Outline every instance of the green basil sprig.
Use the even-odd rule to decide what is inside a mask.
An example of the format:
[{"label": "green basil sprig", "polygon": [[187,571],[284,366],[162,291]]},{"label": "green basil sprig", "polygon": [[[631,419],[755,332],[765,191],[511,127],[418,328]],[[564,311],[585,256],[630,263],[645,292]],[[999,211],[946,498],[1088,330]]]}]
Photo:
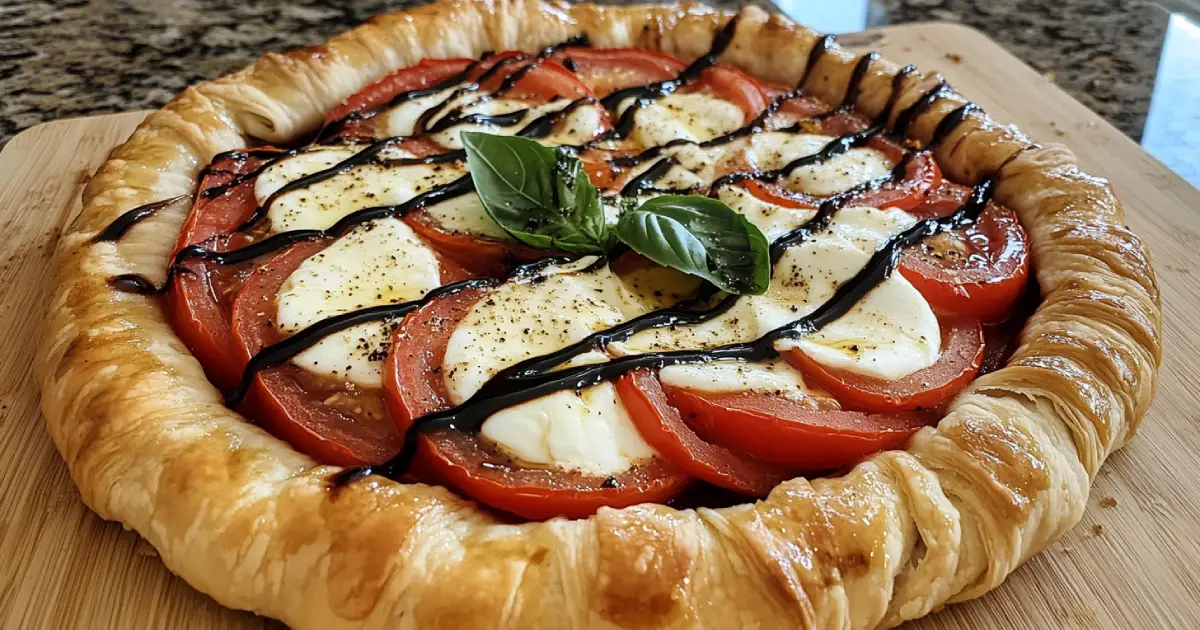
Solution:
[{"label": "green basil sprig", "polygon": [[768,243],[759,229],[719,200],[697,195],[667,195],[653,198],[634,208],[629,208],[614,222],[601,203],[599,192],[588,178],[581,162],[565,150],[548,148],[531,139],[464,131],[461,136],[478,196],[490,217],[517,240],[537,248],[553,248],[578,254],[600,254],[610,251],[619,240],[656,263],[704,278],[726,292],[738,294],[761,294],[767,290],[771,273]]}]

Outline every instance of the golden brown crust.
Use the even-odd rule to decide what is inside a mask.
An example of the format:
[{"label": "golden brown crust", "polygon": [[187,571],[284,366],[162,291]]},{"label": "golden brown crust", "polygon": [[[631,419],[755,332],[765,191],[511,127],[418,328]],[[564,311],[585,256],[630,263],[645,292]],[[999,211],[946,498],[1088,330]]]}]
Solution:
[{"label": "golden brown crust", "polygon": [[[718,510],[677,511],[659,505],[606,510],[587,520],[505,525],[446,490],[371,478],[332,494],[324,483],[334,468],[320,467],[221,405],[218,394],[170,327],[156,299],[114,292],[104,282],[115,273],[139,272],[159,280],[185,211],[177,206],[136,227],[118,244],[88,242],[106,223],[135,205],[193,191],[196,174],[215,153],[244,146],[252,137],[280,142],[312,130],[333,105],[369,82],[418,59],[512,48],[532,50],[584,31],[600,46],[652,46],[690,59],[702,54],[730,15],[694,5],[622,8],[540,3],[536,0],[454,1],[380,17],[315,49],[265,57],[248,70],[187,90],[154,115],[105,163],[85,191],[83,213],[59,244],[56,282],[38,363],[48,427],[89,507],[136,530],[156,547],[167,566],[225,605],[280,618],[295,627],[623,627],[885,628],[984,592],[1079,520],[1093,477],[1106,456],[1132,436],[1153,395],[1160,352],[1158,292],[1145,248],[1122,223],[1122,209],[1105,182],[1081,173],[1066,148],[1034,145],[1018,131],[975,115],[938,149],[939,163],[956,180],[970,183],[999,169],[998,199],[1018,212],[1029,232],[1043,303],[1029,321],[1010,366],[975,381],[936,428],[922,430],[905,451],[880,453],[841,477],[787,481],[762,502]],[[816,34],[750,7],[724,60],[771,81],[796,82]],[[837,49],[822,59],[806,86],[828,100],[839,100],[854,60]],[[897,65],[873,65],[857,104],[870,114],[883,110]],[[964,101],[954,95],[940,100],[910,128],[911,135],[928,140],[940,118]],[[898,112],[938,79],[920,74],[904,83]]]}]

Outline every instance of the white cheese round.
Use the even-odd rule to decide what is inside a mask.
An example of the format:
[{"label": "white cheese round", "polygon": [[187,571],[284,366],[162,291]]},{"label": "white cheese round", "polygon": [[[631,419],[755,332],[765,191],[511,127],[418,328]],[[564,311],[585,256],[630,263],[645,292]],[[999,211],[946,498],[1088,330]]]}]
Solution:
[{"label": "white cheese round", "polygon": [[[360,226],[304,262],[285,280],[278,295],[276,325],[281,332],[291,334],[328,317],[372,306],[414,300],[441,284],[438,263],[432,251],[400,219],[386,218]],[[382,360],[390,346],[391,329],[386,321],[364,323],[326,337],[294,358],[295,364],[315,374],[352,382],[359,386],[377,388],[381,386]]]}]

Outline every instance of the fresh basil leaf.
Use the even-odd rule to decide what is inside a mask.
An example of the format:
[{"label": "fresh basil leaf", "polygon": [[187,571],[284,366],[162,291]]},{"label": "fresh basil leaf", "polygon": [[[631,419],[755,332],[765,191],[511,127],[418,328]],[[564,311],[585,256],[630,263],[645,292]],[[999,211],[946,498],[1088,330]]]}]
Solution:
[{"label": "fresh basil leaf", "polygon": [[475,132],[463,132],[461,136],[476,191],[490,217],[515,238],[533,247],[558,249],[579,254],[602,253],[612,246],[612,236],[596,191],[576,158],[544,146],[533,140],[511,136],[500,136]]},{"label": "fresh basil leaf", "polygon": [[615,245],[616,236],[601,203],[599,192],[591,182],[581,161],[559,148],[553,177],[557,190],[557,203],[561,211],[580,231],[589,241],[599,245],[602,251],[607,251]]},{"label": "fresh basil leaf", "polygon": [[636,209],[621,216],[616,228],[618,238],[639,253],[659,264],[705,278],[724,291],[737,294],[762,294],[770,283],[771,267],[768,242],[760,230],[740,214],[716,199],[694,195],[665,195],[650,199]]}]

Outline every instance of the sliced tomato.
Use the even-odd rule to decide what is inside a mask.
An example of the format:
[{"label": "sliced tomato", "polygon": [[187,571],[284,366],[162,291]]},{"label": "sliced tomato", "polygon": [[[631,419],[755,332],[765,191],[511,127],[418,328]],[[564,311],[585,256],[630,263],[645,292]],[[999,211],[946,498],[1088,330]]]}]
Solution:
[{"label": "sliced tomato", "polygon": [[[346,466],[383,463],[398,451],[403,439],[388,414],[380,390],[365,389],[346,383],[335,383],[288,363],[259,371],[252,385],[247,400],[266,428],[301,451],[324,463]],[[265,347],[281,339],[274,325],[277,295],[283,283],[305,260],[321,251],[334,241],[327,239],[296,244],[259,266],[248,278],[234,301],[232,311],[233,333],[242,366]],[[452,262],[439,259],[440,281],[446,283],[466,278],[462,269]]]},{"label": "sliced tomato", "polygon": [[[201,364],[212,382],[225,391],[235,386],[241,375],[242,363],[234,345],[229,315],[233,299],[250,265],[225,266],[192,259],[184,264],[183,270],[173,275],[166,294],[168,309],[175,330]],[[175,251],[187,246],[204,243],[207,248],[221,251],[236,248],[249,242],[238,236],[222,237],[232,232],[253,213],[256,207],[253,177],[242,181],[242,177],[262,167],[270,158],[268,147],[245,156],[233,155],[214,162],[200,185],[196,199],[181,232]],[[211,196],[205,194],[219,186],[229,186],[222,194]]]},{"label": "sliced tomato", "polygon": [[770,100],[759,83],[744,72],[734,67],[726,65],[717,65],[706,69],[701,73],[700,78],[694,85],[685,87],[683,91],[693,91],[708,92],[717,97],[735,104],[744,112],[744,123],[750,123],[766,108]]},{"label": "sliced tomato", "polygon": [[451,258],[478,276],[496,275],[502,272],[505,266],[516,261],[529,261],[545,257],[554,253],[547,250],[535,249],[514,241],[502,241],[491,238],[451,230],[443,227],[424,209],[406,214],[403,220],[419,235],[441,253]]},{"label": "sliced tomato", "polygon": [[[914,155],[906,166],[903,178],[898,182],[889,182],[874,189],[856,195],[843,205],[859,205],[880,208],[895,208],[906,210],[919,206],[928,194],[942,182],[941,172],[930,152],[921,152]],[[742,184],[747,191],[760,200],[789,208],[817,208],[826,198],[786,189],[775,183],[749,180]]]},{"label": "sliced tomato", "polygon": [[[1003,321],[1011,314],[1014,304],[1022,297],[1028,284],[1029,262],[1029,240],[1014,211],[990,203],[974,223],[927,239],[905,251],[899,272],[921,292],[939,314],[977,317],[988,323]],[[944,183],[925,203],[912,211],[920,217],[942,217],[953,213],[965,203],[970,191],[964,187]]]},{"label": "sliced tomato", "polygon": [[[248,397],[263,426],[298,450],[324,463],[346,466],[378,464],[386,461],[399,450],[402,438],[385,411],[377,392],[347,390],[343,392],[312,390],[312,376],[293,364],[287,363],[257,372]],[[304,260],[325,248],[332,241],[313,241],[294,245],[262,265],[248,278],[233,307],[233,332],[245,361],[279,338],[272,324],[276,312],[275,301],[281,285]],[[364,412],[354,414],[346,408],[326,403],[334,396],[350,400]]]},{"label": "sliced tomato", "polygon": [[461,58],[444,60],[426,59],[415,65],[398,70],[356,92],[332,110],[325,119],[323,128],[334,132],[327,135],[322,134],[323,138],[351,137],[358,138],[373,138],[377,136],[375,121],[372,117],[375,110],[385,105],[402,93],[428,88],[448,80],[460,74],[472,64],[475,60]]},{"label": "sliced tomato", "polygon": [[798,349],[786,351],[782,355],[787,361],[802,372],[807,379],[829,392],[846,407],[857,410],[880,412],[934,409],[959,391],[974,379],[979,370],[984,353],[983,328],[977,320],[941,320],[941,352],[937,361],[932,365],[899,379],[891,380],[862,375],[847,370],[825,366]]},{"label": "sliced tomato", "polygon": [[739,450],[762,460],[793,469],[810,471],[834,469],[848,466],[877,451],[901,447],[914,432],[936,420],[931,413],[903,412],[880,414],[841,410],[821,403],[821,399],[799,398],[753,392],[713,393],[663,386],[668,401],[682,413],[686,422],[706,439],[726,447]]},{"label": "sliced tomato", "polygon": [[[417,448],[418,458],[441,481],[464,494],[500,510],[531,519],[559,517],[584,518],[603,506],[620,507],[647,502],[664,503],[688,486],[690,478],[660,457],[611,477],[524,467],[476,435],[446,430],[420,434]],[[433,301],[407,316],[395,333],[393,347],[385,366],[385,388],[387,403],[400,430],[406,432],[419,417],[451,407],[440,368],[451,333],[472,306],[486,293],[486,289],[468,289]]]},{"label": "sliced tomato", "polygon": [[645,440],[667,459],[690,475],[717,486],[755,497],[766,496],[777,484],[795,476],[790,470],[758,460],[746,454],[705,441],[684,422],[679,410],[670,404],[656,373],[647,369],[631,371],[617,381],[618,395]]},{"label": "sliced tomato", "polygon": [[[573,73],[558,62],[552,59],[540,61],[535,69],[525,73],[503,96],[537,102],[544,102],[559,98],[571,100],[594,96],[593,92]],[[498,89],[508,77],[534,61],[506,62],[504,67],[490,75],[480,86],[481,90],[488,92]],[[487,72],[493,66],[503,60],[514,57],[525,57],[526,55],[517,51],[506,51],[493,56],[480,65],[481,72]]]},{"label": "sliced tomato", "polygon": [[555,58],[568,68],[574,68],[576,76],[600,98],[619,90],[672,79],[687,67],[686,63],[666,53],[640,48],[623,48],[611,49],[582,47],[563,50],[556,54]]}]

